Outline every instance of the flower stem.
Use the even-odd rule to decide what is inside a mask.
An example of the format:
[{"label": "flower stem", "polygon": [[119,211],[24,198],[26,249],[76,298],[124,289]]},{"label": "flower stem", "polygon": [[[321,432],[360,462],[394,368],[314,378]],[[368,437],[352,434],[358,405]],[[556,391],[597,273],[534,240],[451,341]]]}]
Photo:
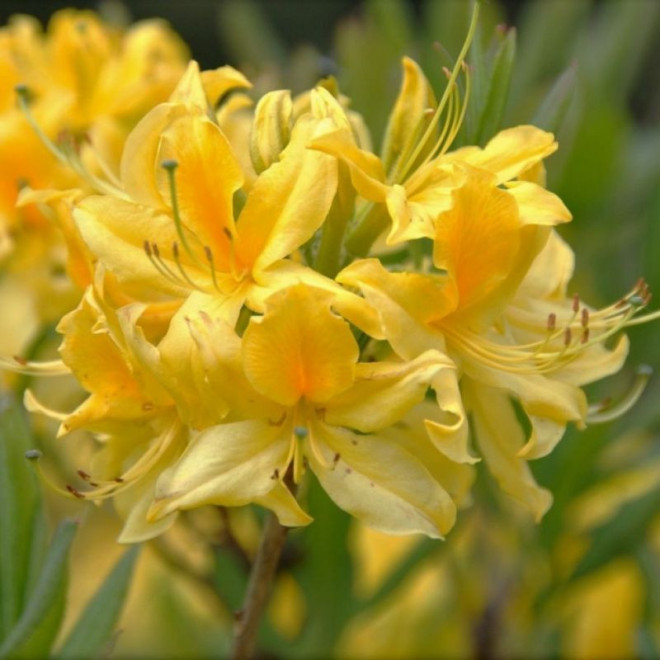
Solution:
[{"label": "flower stem", "polygon": [[280,525],[275,514],[269,513],[263,530],[260,545],[252,569],[242,610],[238,613],[234,639],[234,645],[231,656],[232,660],[246,660],[253,657],[261,618],[267,604],[276,570],[286,540],[287,528]]}]

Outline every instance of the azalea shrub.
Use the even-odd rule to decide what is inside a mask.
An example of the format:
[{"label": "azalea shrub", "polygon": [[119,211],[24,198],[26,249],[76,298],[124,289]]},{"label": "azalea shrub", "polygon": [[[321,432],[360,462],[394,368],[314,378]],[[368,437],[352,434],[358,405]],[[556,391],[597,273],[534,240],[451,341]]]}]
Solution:
[{"label": "azalea shrub", "polygon": [[[465,123],[480,72],[468,64],[480,18],[476,4],[464,42],[440,86],[432,84],[414,59],[403,57],[399,90],[391,106],[379,149],[374,147],[369,125],[332,77],[299,94],[279,89],[256,95],[248,78],[231,65],[202,71],[175,33],[158,21],[137,24],[122,32],[102,23],[94,14],[69,10],[54,15],[46,33],[31,19],[20,16],[2,31],[2,132],[2,295],[18,300],[21,316],[4,334],[2,367],[25,378],[6,377],[6,389],[24,387],[27,410],[55,421],[57,444],[78,446],[62,462],[52,442],[26,454],[49,487],[76,502],[112,500],[121,521],[118,542],[132,545],[170,534],[203,507],[235,517],[234,507],[271,511],[251,574],[253,581],[271,581],[288,528],[323,526],[328,504],[317,510],[316,500],[325,497],[359,524],[383,534],[447,538],[470,510],[482,480],[492,478],[517,515],[527,512],[538,523],[552,506],[553,493],[536,480],[529,462],[552,454],[570,424],[579,429],[618,418],[638,400],[651,371],[640,367],[631,390],[619,398],[590,400],[585,387],[621,370],[630,348],[625,329],[656,319],[643,278],[601,307],[573,293],[574,253],[560,231],[573,214],[547,184],[545,161],[559,148],[554,134],[528,123],[499,128],[474,143],[465,142]],[[39,356],[40,333],[50,322],[59,334],[59,357]],[[68,378],[73,404],[66,410],[41,382]],[[237,637],[249,636],[252,607],[260,614],[249,586]],[[6,648],[26,650],[29,638],[10,631]],[[235,646],[235,657],[249,657],[255,639]],[[271,574],[258,572],[267,553],[274,556]],[[480,537],[479,526],[463,534],[473,542]]]}]

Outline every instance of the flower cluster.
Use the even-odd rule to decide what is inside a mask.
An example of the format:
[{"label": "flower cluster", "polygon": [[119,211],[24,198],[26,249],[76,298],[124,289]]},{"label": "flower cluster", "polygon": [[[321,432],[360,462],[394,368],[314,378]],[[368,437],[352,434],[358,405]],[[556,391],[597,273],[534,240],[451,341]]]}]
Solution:
[{"label": "flower cluster", "polygon": [[[463,121],[467,99],[460,96],[459,78],[469,92],[466,44],[439,100],[417,63],[405,58],[401,89],[392,110],[380,155],[371,150],[368,129],[330,80],[296,98],[286,91],[267,92],[252,109],[248,81],[230,66],[204,72],[192,61],[166,101],[155,104],[124,136],[114,162],[54,143],[29,78],[23,91],[24,110],[44,135],[70,182],[50,177],[44,187],[36,177],[20,203],[45,203],[62,215],[71,271],[89,274],[80,305],[60,320],[61,363],[3,362],[29,372],[72,373],[89,395],[72,413],[55,412],[28,393],[29,407],[59,419],[61,437],[81,428],[95,433],[100,447],[92,466],[79,469],[80,483],[62,489],[74,498],[97,500],[112,497],[125,520],[121,541],[149,539],[170,525],[179,511],[209,504],[232,506],[257,503],[274,511],[283,525],[305,525],[311,520],[295,493],[311,471],[335,503],[373,528],[396,534],[419,532],[439,538],[453,526],[457,508],[468,500],[476,460],[483,459],[502,488],[540,519],[550,505],[551,495],[535,482],[527,461],[549,454],[570,422],[580,426],[609,411],[590,408],[581,386],[620,370],[629,348],[625,336],[609,341],[625,327],[649,318],[636,316],[650,298],[643,281],[612,306],[597,310],[567,292],[574,256],[554,228],[572,218],[561,200],[545,188],[544,160],[558,148],[553,135],[529,125],[502,130],[485,145],[451,149]],[[74,131],[89,125],[100,106],[105,121],[144,102],[122,72],[120,88],[114,74],[136,64],[126,45],[104,81],[90,59],[88,77],[74,81],[79,96],[66,97]]]}]

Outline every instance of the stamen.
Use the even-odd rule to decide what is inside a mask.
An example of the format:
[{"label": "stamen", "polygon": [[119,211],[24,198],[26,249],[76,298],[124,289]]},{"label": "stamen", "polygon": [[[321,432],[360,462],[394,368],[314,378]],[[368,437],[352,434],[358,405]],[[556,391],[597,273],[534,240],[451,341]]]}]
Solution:
[{"label": "stamen", "polygon": [[[220,292],[220,289],[218,285],[215,269],[213,254],[209,246],[204,246],[204,252],[210,267],[211,274],[214,286],[215,289]],[[231,238],[231,235],[227,229],[227,233]]]},{"label": "stamen", "polygon": [[1,369],[32,376],[48,376],[50,377],[68,375],[72,371],[66,366],[62,360],[42,361],[29,361],[19,356],[13,356],[9,358],[0,357],[0,369]]},{"label": "stamen", "polygon": [[176,160],[170,159],[162,162],[161,165],[167,173],[169,184],[172,209],[173,217],[177,233],[185,250],[194,261],[198,261],[197,260],[188,242],[184,232],[183,224],[181,219],[178,201],[175,173],[179,165]]},{"label": "stamen", "polygon": [[185,270],[180,260],[179,248],[177,242],[173,242],[172,249],[173,258],[183,279],[192,287],[198,290],[201,290],[192,280],[188,275]]},{"label": "stamen", "polygon": [[632,386],[620,402],[613,406],[606,404],[598,404],[590,408],[587,418],[587,423],[606,423],[617,419],[629,411],[639,399],[644,391],[649,381],[653,371],[651,367],[647,365],[641,365],[636,371],[636,377]]},{"label": "stamen", "polygon": [[556,314],[551,312],[548,316],[547,324],[547,328],[548,332],[552,333],[555,331],[556,327]]}]

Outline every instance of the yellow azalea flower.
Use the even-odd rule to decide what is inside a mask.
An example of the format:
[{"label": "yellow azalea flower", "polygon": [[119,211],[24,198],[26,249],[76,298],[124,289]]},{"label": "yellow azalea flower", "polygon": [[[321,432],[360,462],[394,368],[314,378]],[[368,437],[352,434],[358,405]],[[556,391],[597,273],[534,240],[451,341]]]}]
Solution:
[{"label": "yellow azalea flower", "polygon": [[[540,517],[550,505],[550,494],[537,486],[525,461],[547,454],[560,439],[568,422],[584,425],[590,412],[581,386],[619,370],[627,354],[627,341],[623,337],[611,351],[604,343],[633,320],[633,315],[648,301],[645,286],[641,283],[615,306],[595,311],[565,293],[574,260],[568,246],[544,224],[530,224],[508,193],[501,189],[491,173],[470,167],[467,181],[453,192],[453,208],[437,217],[432,273],[389,272],[377,259],[356,261],[337,276],[341,282],[359,288],[380,316],[385,337],[404,359],[412,359],[429,349],[446,350],[458,366],[458,373],[442,372],[442,381],[434,383],[441,415],[427,420],[427,428],[438,449],[454,460],[468,462],[475,460],[468,447],[466,411],[471,412],[478,448],[501,487]],[[526,437],[511,399],[518,401],[532,428]],[[549,217],[541,208],[535,218],[542,223]],[[447,394],[458,390],[460,380],[461,397]]]},{"label": "yellow azalea flower", "polygon": [[[4,277],[14,279],[32,300],[35,314],[41,322],[53,322],[74,305],[81,292],[64,275],[67,269],[77,285],[83,287],[90,282],[89,268],[83,269],[77,260],[69,261],[62,239],[62,230],[70,248],[78,239],[69,218],[69,210],[59,201],[52,210],[44,208],[45,198],[23,196],[25,204],[19,209],[16,204],[20,190],[89,188],[81,168],[83,163],[91,175],[114,176],[125,137],[141,116],[154,105],[166,98],[183,72],[187,56],[185,46],[162,21],[146,21],[135,25],[123,33],[102,23],[96,15],[87,11],[64,10],[54,14],[45,33],[37,21],[27,16],[14,16],[7,27],[0,28],[0,252],[0,266]],[[32,338],[27,328],[19,340],[0,344],[0,353],[7,354],[17,343],[22,347]],[[71,168],[69,159],[81,166]],[[18,104],[16,88],[22,90]]]},{"label": "yellow azalea flower", "polygon": [[[179,419],[172,399],[131,345],[131,337],[137,330],[137,320],[143,310],[134,304],[116,311],[107,304],[99,287],[89,287],[78,308],[63,318],[57,330],[65,335],[61,348],[62,364],[49,367],[52,374],[72,372],[89,396],[71,413],[61,413],[48,408],[27,391],[25,402],[29,410],[46,415],[60,422],[58,438],[62,438],[79,429],[85,429],[96,433],[100,447],[90,466],[79,467],[78,475],[83,485],[79,487],[68,483],[65,489],[52,484],[56,490],[78,499],[96,501],[111,497],[125,521],[120,541],[136,542],[160,533],[173,522],[173,515],[156,523],[146,522],[145,513],[153,498],[153,490],[156,477],[179,456],[187,440],[187,434]],[[45,373],[49,365],[27,365],[23,369]]]},{"label": "yellow azalea flower", "polygon": [[207,397],[232,387],[234,397],[243,399],[246,419],[211,426],[196,434],[180,460],[159,478],[157,498],[149,513],[153,521],[176,510],[208,504],[233,505],[257,502],[274,509],[284,525],[300,525],[310,521],[289,491],[289,482],[299,483],[307,465],[333,500],[341,507],[374,528],[393,533],[421,532],[436,537],[445,533],[453,524],[456,509],[450,496],[423,463],[414,446],[395,442],[379,432],[400,420],[413,406],[421,401],[434,374],[451,366],[444,354],[431,350],[408,362],[358,362],[359,349],[347,323],[331,311],[332,294],[300,284],[277,293],[267,300],[265,316],[252,318],[242,339],[241,357],[246,382],[221,383],[213,374],[213,353],[226,337],[226,324],[200,316],[194,336],[210,359],[206,370],[213,385]]},{"label": "yellow azalea flower", "polygon": [[[254,310],[263,310],[263,301],[273,290],[297,281],[307,281],[334,291],[344,312],[351,317],[353,305],[362,308],[359,299],[319,274],[288,258],[310,239],[328,216],[337,185],[337,165],[332,157],[306,148],[312,137],[334,125],[338,105],[325,90],[312,92],[311,112],[299,116],[281,153],[250,185],[248,191],[242,190],[244,179],[242,168],[221,128],[209,116],[203,76],[193,63],[168,102],[151,111],[129,136],[122,159],[121,174],[122,187],[111,194],[88,196],[78,203],[74,215],[83,240],[100,263],[118,279],[127,294],[149,303],[166,298],[183,300],[193,292],[199,294],[197,304],[212,311],[221,306],[229,323],[235,323],[244,301]],[[224,90],[248,84],[235,71],[227,69],[215,73]],[[246,193],[242,207],[234,208],[239,193]],[[368,317],[360,322],[375,331],[375,324]]]}]

